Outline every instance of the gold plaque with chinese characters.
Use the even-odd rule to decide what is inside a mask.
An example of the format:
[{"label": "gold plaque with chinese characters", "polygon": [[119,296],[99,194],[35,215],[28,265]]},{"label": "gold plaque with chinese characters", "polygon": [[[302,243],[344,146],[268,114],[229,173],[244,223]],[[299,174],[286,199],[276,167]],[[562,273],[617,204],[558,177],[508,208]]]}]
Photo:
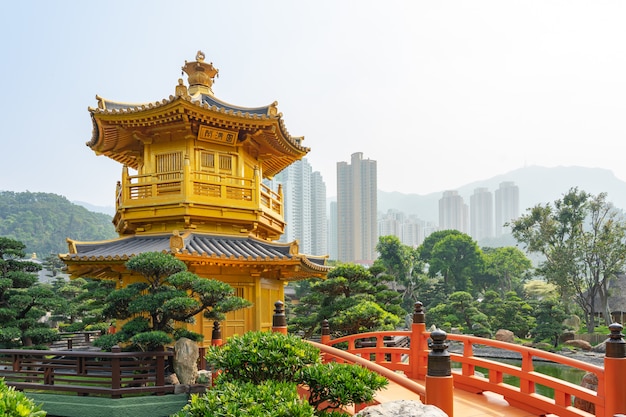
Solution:
[{"label": "gold plaque with chinese characters", "polygon": [[198,140],[205,141],[222,144],[230,145],[234,146],[236,141],[237,133],[229,130],[221,129],[205,126],[200,126],[198,134]]}]

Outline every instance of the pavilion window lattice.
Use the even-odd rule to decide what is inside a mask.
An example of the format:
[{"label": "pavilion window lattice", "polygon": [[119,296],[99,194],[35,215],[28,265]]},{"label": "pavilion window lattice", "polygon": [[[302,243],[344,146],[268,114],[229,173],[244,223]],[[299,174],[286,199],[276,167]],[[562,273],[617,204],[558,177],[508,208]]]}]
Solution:
[{"label": "pavilion window lattice", "polygon": [[169,152],[171,153],[156,154],[156,171],[158,183],[157,186],[157,190],[158,194],[176,192],[180,192],[181,188],[181,184],[183,163],[183,156],[182,152]]}]

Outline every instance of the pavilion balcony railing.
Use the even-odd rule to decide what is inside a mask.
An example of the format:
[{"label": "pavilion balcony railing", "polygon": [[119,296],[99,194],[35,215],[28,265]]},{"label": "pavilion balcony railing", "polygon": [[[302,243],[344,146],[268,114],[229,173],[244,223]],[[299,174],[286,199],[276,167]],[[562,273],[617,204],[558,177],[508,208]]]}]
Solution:
[{"label": "pavilion balcony railing", "polygon": [[121,181],[118,185],[116,193],[116,209],[170,204],[174,201],[179,202],[193,202],[199,204],[214,204],[217,200],[222,205],[263,211],[273,217],[281,219],[283,215],[283,199],[281,190],[275,191],[261,182],[258,178],[246,178],[219,173],[215,173],[203,171],[196,171],[186,168],[178,171],[161,172],[152,174],[130,175],[124,169]]}]

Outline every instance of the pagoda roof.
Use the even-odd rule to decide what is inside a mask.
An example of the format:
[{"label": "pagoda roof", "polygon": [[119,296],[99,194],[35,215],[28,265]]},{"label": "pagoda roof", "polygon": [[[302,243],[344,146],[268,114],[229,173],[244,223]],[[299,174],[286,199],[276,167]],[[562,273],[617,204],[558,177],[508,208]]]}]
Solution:
[{"label": "pagoda roof", "polygon": [[98,276],[107,278],[111,270],[103,264],[124,263],[132,257],[144,252],[161,252],[172,253],[178,258],[185,261],[206,261],[215,265],[228,266],[238,265],[251,267],[260,266],[264,268],[271,266],[292,266],[282,271],[281,279],[289,280],[325,276],[331,267],[325,265],[326,257],[318,256],[309,256],[298,253],[298,242],[286,243],[279,243],[262,240],[250,236],[244,237],[206,234],[189,232],[183,235],[175,233],[144,235],[137,235],[99,242],[80,242],[68,239],[69,253],[60,255],[72,272],[72,264],[86,266],[90,264],[96,267],[81,268],[80,276]]},{"label": "pagoda roof", "polygon": [[88,146],[98,154],[106,156],[136,170],[142,163],[144,143],[150,143],[157,138],[162,137],[170,140],[172,133],[180,137],[194,137],[189,135],[198,135],[198,129],[205,127],[221,129],[236,135],[236,142],[230,144],[247,146],[259,162],[264,177],[272,177],[294,162],[304,157],[311,150],[301,145],[305,137],[291,136],[286,128],[282,115],[277,108],[277,102],[259,107],[244,107],[231,104],[216,98],[211,87],[218,70],[211,64],[204,62],[204,54],[199,51],[195,62],[187,62],[182,70],[189,75],[189,87],[185,86],[181,78],[175,89],[175,94],[159,101],[134,104],[111,100],[96,96],[99,106],[89,108],[94,127],[91,140],[87,142]]}]

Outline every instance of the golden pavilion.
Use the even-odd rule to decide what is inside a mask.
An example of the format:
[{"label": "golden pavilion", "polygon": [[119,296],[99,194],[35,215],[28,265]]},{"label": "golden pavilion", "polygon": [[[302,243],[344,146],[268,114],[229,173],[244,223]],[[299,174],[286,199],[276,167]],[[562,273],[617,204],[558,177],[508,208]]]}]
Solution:
[{"label": "golden pavilion", "polygon": [[[274,302],[284,299],[284,286],[290,281],[314,277],[325,277],[329,269],[325,258],[299,254],[298,242],[277,243],[285,228],[282,188],[273,190],[263,182],[306,155],[310,149],[302,145],[303,138],[290,136],[275,102],[267,106],[254,108],[240,107],[217,99],[211,89],[218,71],[199,51],[194,62],[186,62],[182,69],[188,75],[188,87],[180,78],[173,95],[156,103],[131,104],[112,101],[96,96],[98,107],[88,108],[93,124],[92,138],[87,144],[96,154],[105,156],[122,164],[121,180],[117,182],[114,223],[119,239],[83,243],[68,238],[69,253],[60,255],[72,278],[85,277],[116,280],[121,287],[142,278],[125,269],[125,261],[141,252],[166,251],[184,261],[190,271],[202,277],[218,279],[231,285],[237,295],[252,302],[254,307],[230,313],[222,326],[223,338],[251,330],[267,330],[271,328]],[[205,335],[205,344],[209,344],[213,324],[200,315],[188,329]]]}]

